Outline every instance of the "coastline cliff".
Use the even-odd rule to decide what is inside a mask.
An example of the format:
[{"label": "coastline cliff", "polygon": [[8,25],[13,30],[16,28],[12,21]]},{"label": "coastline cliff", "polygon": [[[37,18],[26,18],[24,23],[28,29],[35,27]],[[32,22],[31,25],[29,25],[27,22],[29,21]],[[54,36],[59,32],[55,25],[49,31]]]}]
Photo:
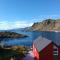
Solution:
[{"label": "coastline cliff", "polygon": [[45,19],[47,20],[43,20],[42,22],[37,22],[33,24],[30,28],[31,29],[26,29],[29,31],[60,31],[60,19],[55,20],[53,19]]}]

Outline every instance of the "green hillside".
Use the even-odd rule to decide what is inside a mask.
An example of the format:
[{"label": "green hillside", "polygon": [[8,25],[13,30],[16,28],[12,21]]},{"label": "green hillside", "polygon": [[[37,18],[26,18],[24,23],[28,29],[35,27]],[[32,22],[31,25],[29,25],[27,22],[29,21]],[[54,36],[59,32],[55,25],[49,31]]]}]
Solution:
[{"label": "green hillside", "polygon": [[45,20],[44,20],[41,22],[34,23],[29,30],[30,31],[60,31],[60,19],[55,19],[57,20],[53,19],[47,19]]}]

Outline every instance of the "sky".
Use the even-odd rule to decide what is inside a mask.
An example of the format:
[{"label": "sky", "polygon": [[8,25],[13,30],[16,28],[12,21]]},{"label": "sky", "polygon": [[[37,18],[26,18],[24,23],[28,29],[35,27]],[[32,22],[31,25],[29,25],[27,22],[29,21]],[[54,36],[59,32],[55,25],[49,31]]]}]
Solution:
[{"label": "sky", "polygon": [[0,30],[4,30],[18,28],[22,28],[31,26],[34,22],[39,22],[45,19],[51,18],[55,19],[59,19],[60,17],[60,0],[0,0]]}]

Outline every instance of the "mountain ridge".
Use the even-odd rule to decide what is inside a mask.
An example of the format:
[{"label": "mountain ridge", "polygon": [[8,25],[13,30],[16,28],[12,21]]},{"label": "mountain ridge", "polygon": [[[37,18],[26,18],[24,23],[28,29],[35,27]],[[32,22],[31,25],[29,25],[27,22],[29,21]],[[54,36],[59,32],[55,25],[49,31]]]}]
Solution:
[{"label": "mountain ridge", "polygon": [[29,31],[60,31],[60,19],[45,19],[47,20],[43,20],[42,22],[37,22],[33,24],[30,28],[31,29],[26,29]]}]

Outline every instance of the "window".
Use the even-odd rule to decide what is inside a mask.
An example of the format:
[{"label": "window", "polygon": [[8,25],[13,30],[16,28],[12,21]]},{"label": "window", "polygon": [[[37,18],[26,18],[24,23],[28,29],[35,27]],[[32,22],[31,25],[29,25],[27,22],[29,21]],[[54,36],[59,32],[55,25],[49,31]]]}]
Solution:
[{"label": "window", "polygon": [[58,49],[55,45],[53,48],[54,49],[53,54],[54,55],[58,55]]},{"label": "window", "polygon": [[55,50],[53,52],[54,60],[58,60],[58,46],[57,48],[54,44],[53,49]]}]

